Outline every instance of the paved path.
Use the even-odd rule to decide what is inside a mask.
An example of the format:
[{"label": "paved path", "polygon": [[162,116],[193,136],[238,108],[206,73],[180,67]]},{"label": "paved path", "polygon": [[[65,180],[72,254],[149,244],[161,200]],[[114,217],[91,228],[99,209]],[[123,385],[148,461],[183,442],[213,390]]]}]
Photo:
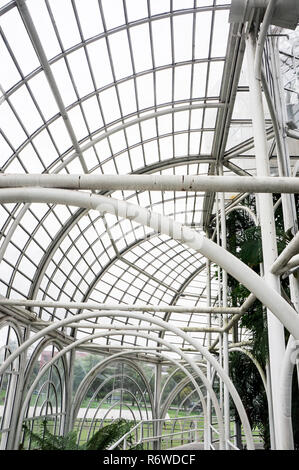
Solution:
[{"label": "paved path", "polygon": [[[101,419],[107,414],[107,419],[115,419],[119,417],[119,410],[113,409],[108,412],[108,408],[101,408],[97,410],[96,408],[89,408],[86,414],[86,408],[80,408],[78,414],[77,418],[82,419],[85,415],[85,419],[93,419],[97,411],[96,419]],[[122,418],[130,420],[134,418],[131,411],[127,409],[123,409],[121,414]],[[40,414],[41,407],[37,407],[34,413],[34,407],[30,407],[28,417],[39,416]],[[148,411],[148,415],[144,410],[141,410],[141,418],[144,420],[148,420],[152,419],[152,415],[150,411]],[[134,410],[135,418],[139,420],[140,418],[140,413],[138,410]],[[3,415],[3,410],[4,406],[2,404],[0,407],[0,417],[4,416]],[[169,415],[167,413],[166,418],[169,418]]]},{"label": "paved path", "polygon": [[204,444],[199,442],[193,442],[191,443],[175,447],[168,449],[169,450],[204,450]]}]

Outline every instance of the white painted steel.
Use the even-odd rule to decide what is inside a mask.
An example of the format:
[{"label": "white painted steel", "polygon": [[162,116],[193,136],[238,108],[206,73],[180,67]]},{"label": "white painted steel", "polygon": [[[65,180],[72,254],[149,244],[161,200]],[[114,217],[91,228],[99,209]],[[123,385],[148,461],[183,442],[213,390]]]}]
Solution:
[{"label": "white painted steel", "polygon": [[35,307],[48,308],[57,308],[87,310],[104,310],[133,311],[156,312],[170,312],[186,314],[187,313],[211,314],[240,313],[242,312],[241,308],[235,307],[228,307],[224,308],[220,307],[209,307],[201,306],[203,307],[176,306],[178,305],[169,306],[145,304],[139,304],[137,303],[132,305],[122,304],[107,304],[87,302],[74,302],[52,301],[18,299],[7,299],[0,296],[0,305],[13,306]]},{"label": "white painted steel", "polygon": [[13,202],[25,200],[31,202],[65,204],[97,210],[102,213],[108,213],[132,220],[169,236],[180,241],[222,267],[252,292],[260,301],[266,305],[295,338],[299,340],[299,319],[294,309],[264,280],[237,258],[219,246],[196,231],[160,214],[148,210],[127,202],[103,196],[59,189],[33,188],[29,190],[25,188],[0,190],[0,202]]},{"label": "white painted steel", "polygon": [[[149,336],[143,333],[135,333],[137,336],[155,341],[166,346],[171,351],[175,352],[185,360],[194,370],[201,379],[211,395],[211,397],[218,420],[220,439],[220,448],[223,448],[224,439],[223,416],[215,393],[211,385],[201,370],[191,358],[183,353],[180,349],[161,338]],[[101,337],[123,335],[126,331],[117,331],[119,332],[108,331],[92,334],[89,339],[87,337],[79,339],[66,347],[52,358],[52,360],[47,363],[39,373],[32,384],[26,398],[23,403],[20,413],[21,417],[23,417],[27,406],[31,397],[31,395],[38,381],[42,376],[51,366],[55,362],[66,353],[71,350],[90,339],[95,339]],[[253,445],[251,434],[248,434],[248,425],[247,428],[247,435],[246,435],[249,446]],[[247,421],[246,412],[244,416],[245,410],[241,411],[240,419],[245,419],[245,426]],[[19,424],[18,435],[20,432],[20,427],[22,424],[22,419],[20,419]],[[136,314],[135,318],[141,318],[141,314]],[[122,316],[126,317],[128,314],[122,312]],[[99,314],[98,316],[103,316],[103,314]]]},{"label": "white painted steel", "polygon": [[[242,402],[232,382],[213,355],[196,340],[175,326],[155,317],[135,312],[121,312],[113,313],[109,312],[111,316],[128,317],[133,318],[161,326],[182,338],[191,345],[208,360],[227,386],[239,414],[243,427],[249,449],[254,449],[254,446],[249,422]],[[75,320],[79,321],[91,318],[99,318],[107,315],[107,312],[89,312],[87,313],[79,314],[72,318],[68,318],[55,322],[42,330],[34,334],[31,338],[26,341],[9,356],[0,367],[0,374],[2,374],[15,358],[40,338],[57,329],[67,325]],[[186,355],[178,348],[171,344],[168,344],[164,339],[157,337],[149,337],[155,341],[167,345],[170,349],[180,355],[187,363],[191,365],[195,372],[199,375],[206,387],[208,387],[212,400],[214,395],[214,391],[206,377],[190,356]],[[124,332],[104,332],[96,334],[100,336],[124,334]],[[218,403],[213,400],[213,404],[220,421],[222,428],[223,424],[217,411]],[[85,337],[77,341],[85,342],[89,338]],[[143,335],[143,333],[135,332],[136,335]],[[75,343],[71,343],[70,347]]]},{"label": "white painted steel", "polygon": [[118,190],[155,191],[197,191],[234,192],[273,193],[299,193],[299,177],[275,177],[267,175],[251,176],[213,176],[169,175],[89,175],[79,174],[75,175],[49,174],[0,174],[0,188],[36,187],[72,189],[114,191]]},{"label": "white painted steel", "polygon": [[280,428],[279,438],[277,444],[277,448],[280,450],[293,450],[294,448],[293,430],[292,423],[292,383],[294,367],[299,354],[298,341],[295,341],[293,337],[290,337],[287,346],[282,365],[280,378],[279,391],[281,406],[278,415],[278,424]]},{"label": "white painted steel", "polygon": [[283,269],[293,256],[298,254],[299,252],[299,231],[280,254],[273,264],[271,268],[271,272],[273,273],[277,273],[281,271],[281,269]]}]

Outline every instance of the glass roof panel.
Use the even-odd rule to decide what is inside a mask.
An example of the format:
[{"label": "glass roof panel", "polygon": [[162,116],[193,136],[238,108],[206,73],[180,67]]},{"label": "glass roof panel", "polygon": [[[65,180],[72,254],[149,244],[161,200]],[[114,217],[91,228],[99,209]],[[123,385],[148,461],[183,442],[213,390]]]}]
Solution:
[{"label": "glass roof panel", "polygon": [[[219,136],[228,136],[223,147],[228,152],[252,137],[245,63],[242,68],[235,101],[231,120],[223,127],[218,105],[224,103],[227,89],[223,89],[233,51],[226,49],[232,33],[228,20],[230,2],[222,0],[149,0],[90,0],[26,1],[54,79],[54,85],[32,42],[16,5],[0,17],[1,32],[0,49],[2,66],[0,107],[1,125],[1,168],[6,172],[27,173],[59,172],[64,173],[83,173],[78,154],[83,158],[88,172],[95,174],[125,174],[134,172],[162,175],[208,174]],[[42,204],[20,205],[6,204],[0,207],[1,233],[8,241],[0,267],[0,293],[9,297],[28,297],[34,293],[38,299],[134,303],[143,302],[165,305],[204,305],[206,301],[204,259],[183,245],[134,222],[77,208]],[[185,192],[116,191],[111,195],[170,216],[186,225],[201,229],[205,194]],[[180,326],[207,325],[208,315],[170,314],[169,320]],[[254,175],[255,169],[252,149],[246,151],[246,147],[236,152],[232,161]],[[47,320],[75,313],[61,309],[35,309],[42,318]],[[125,339],[120,336],[109,339],[112,344],[154,344],[128,335]],[[207,345],[207,334],[199,332],[192,335]],[[183,346],[184,342],[169,333],[165,338]],[[105,318],[106,322],[127,323],[123,318]],[[215,303],[218,294],[217,285],[212,285],[212,298]],[[177,112],[183,104],[191,109]],[[155,314],[161,318],[167,318],[164,313]],[[20,215],[19,224],[13,221]],[[140,323],[130,319],[130,324]],[[290,67],[286,58],[285,67]]]}]

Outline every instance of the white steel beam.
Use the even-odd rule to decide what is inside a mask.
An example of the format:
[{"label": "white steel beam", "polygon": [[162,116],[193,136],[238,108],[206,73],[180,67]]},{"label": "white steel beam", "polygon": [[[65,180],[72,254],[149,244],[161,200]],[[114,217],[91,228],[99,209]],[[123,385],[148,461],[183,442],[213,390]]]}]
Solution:
[{"label": "white steel beam", "polygon": [[91,175],[79,174],[75,175],[49,174],[0,174],[0,188],[29,188],[33,187],[90,190],[114,191],[119,190],[158,191],[196,191],[235,192],[272,193],[299,193],[299,177],[249,176],[201,176],[179,175]]},{"label": "white steel beam", "polygon": [[157,312],[185,313],[200,314],[223,314],[240,313],[242,312],[241,308],[235,307],[210,307],[206,306],[200,307],[178,306],[177,305],[169,306],[161,305],[139,304],[130,305],[124,304],[106,304],[87,302],[73,302],[51,301],[36,300],[14,299],[7,299],[3,297],[0,297],[0,305],[19,307],[21,306],[29,308],[29,307],[50,308],[63,308],[68,310],[75,309],[85,310],[130,311]]},{"label": "white steel beam", "polygon": [[[216,371],[227,386],[237,409],[241,420],[246,438],[248,449],[254,449],[254,445],[249,422],[242,402],[232,382],[218,362],[208,350],[201,345],[201,343],[180,329],[158,318],[143,313],[131,312],[118,312],[116,316],[121,316],[125,318],[133,318],[147,322],[150,324],[161,326],[180,337],[198,350],[211,364]],[[4,362],[0,367],[0,374],[2,374],[13,361],[25,350],[39,339],[57,328],[63,327],[76,320],[79,321],[95,317],[100,318],[106,316],[106,312],[90,312],[79,314],[74,318],[68,318],[55,322],[32,336],[15,350]],[[171,350],[181,356],[194,370],[200,377],[211,394],[211,396],[216,413],[217,413],[218,401],[214,402],[214,392],[209,381],[197,365],[193,359],[186,355],[178,348],[157,336],[151,336],[148,338],[161,344],[165,345]],[[74,345],[96,337],[118,335],[125,334],[125,331],[115,332],[107,331],[82,338],[67,347],[71,349]],[[222,417],[220,412],[218,424],[223,426]],[[136,335],[142,337],[149,337],[141,333],[135,332]],[[112,317],[116,315],[112,313]],[[55,357],[57,358],[60,353]]]},{"label": "white steel beam", "polygon": [[246,287],[265,305],[269,308],[276,317],[289,331],[295,338],[299,340],[299,319],[295,310],[281,296],[274,288],[236,257],[198,232],[166,216],[148,210],[137,205],[120,200],[95,194],[88,194],[84,192],[57,189],[33,188],[10,189],[0,190],[0,203],[8,203],[21,201],[26,202],[32,202],[64,204],[96,210],[102,213],[110,213],[126,219],[133,220],[137,223],[147,226],[158,232],[163,233],[195,250],[224,269]]},{"label": "white steel beam", "polygon": [[[259,56],[262,43],[259,43],[256,51],[256,40],[253,32],[248,35],[246,43],[248,70],[248,75],[252,113],[252,119],[256,159],[256,171],[258,176],[263,177],[268,177],[270,173],[269,161],[266,157],[267,153],[267,144],[265,128],[265,121],[262,97],[261,84],[261,71],[255,67],[260,64]],[[284,353],[285,347],[284,329],[283,324],[273,313],[273,309],[267,309],[270,366],[271,382],[271,392],[273,403],[273,411],[275,436],[271,436],[271,446],[274,450],[276,445],[273,438],[277,441],[280,431],[278,427],[278,414],[280,405],[279,398],[277,391],[279,384],[279,371]],[[276,232],[272,197],[267,194],[258,194],[258,205],[260,218],[263,254],[263,260],[266,284],[280,296],[280,285],[278,277],[271,273],[271,267],[277,256]],[[272,9],[272,0],[269,9]],[[263,29],[260,36],[264,35]]]}]

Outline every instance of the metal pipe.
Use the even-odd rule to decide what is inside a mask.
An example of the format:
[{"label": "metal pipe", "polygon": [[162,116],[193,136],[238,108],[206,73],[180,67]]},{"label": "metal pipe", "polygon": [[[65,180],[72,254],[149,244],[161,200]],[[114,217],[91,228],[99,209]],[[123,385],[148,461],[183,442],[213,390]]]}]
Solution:
[{"label": "metal pipe", "polygon": [[55,189],[31,188],[29,192],[27,188],[10,190],[0,190],[0,202],[14,202],[22,200],[37,202],[65,204],[96,210],[102,213],[111,213],[120,217],[129,219],[165,234],[187,245],[220,266],[238,280],[262,302],[266,305],[295,338],[299,340],[299,325],[297,313],[281,296],[276,290],[241,261],[233,255],[222,248],[196,231],[179,223],[168,217],[155,212],[151,212],[137,205],[120,200],[95,194],[89,194],[73,191]]},{"label": "metal pipe", "polygon": [[[82,323],[72,323],[68,325],[69,328],[80,329],[78,328],[87,329],[97,329],[116,330],[141,331],[164,331],[164,328],[155,326],[150,326],[146,327],[142,326],[127,325],[107,324]],[[181,330],[188,332],[222,332],[223,330],[217,327],[182,327]],[[34,323],[35,324],[46,327],[52,324],[52,322],[43,322],[39,321]]]},{"label": "metal pipe", "polygon": [[[225,434],[225,438],[226,448],[228,451],[228,442],[230,439],[230,414],[229,395],[228,390],[225,383],[223,389],[224,394],[223,396],[224,414]],[[228,323],[226,319],[222,319],[223,336],[222,337],[222,345],[223,367],[227,375],[229,376],[229,369],[228,340],[228,331],[227,325]],[[220,199],[220,209],[221,231],[221,245],[223,249],[227,250],[226,229],[226,218],[225,209],[224,192],[219,193]],[[227,307],[227,297],[228,279],[227,272],[222,268],[222,305],[224,308]],[[220,169],[221,173],[221,176],[223,176],[223,169],[222,165]]]},{"label": "metal pipe", "polygon": [[31,40],[44,72],[52,92],[66,128],[74,148],[81,164],[82,168],[85,173],[89,173],[81,150],[72,125],[66,110],[53,73],[44,50],[38,34],[25,1],[26,0],[15,0],[21,16]]},{"label": "metal pipe", "polygon": [[291,335],[290,337],[287,346],[282,365],[280,377],[280,388],[279,386],[280,401],[282,405],[279,411],[279,419],[278,423],[281,430],[277,444],[277,448],[280,450],[294,450],[294,445],[292,421],[292,384],[293,372],[296,358],[299,352],[298,347],[298,341],[297,343]]},{"label": "metal pipe", "polygon": [[[270,174],[269,161],[267,158],[267,143],[265,129],[265,122],[260,79],[260,70],[254,69],[259,63],[259,59],[256,54],[256,40],[252,31],[246,40],[246,45],[248,69],[248,75],[252,113],[252,118],[253,130],[256,154],[256,171],[258,176],[266,177]],[[260,218],[265,278],[266,283],[280,296],[280,285],[278,277],[274,275],[270,271],[273,263],[277,257],[277,250],[275,226],[272,197],[266,194],[258,194],[258,205],[260,212]],[[267,314],[268,326],[269,348],[272,392],[271,393],[273,400],[274,422],[275,436],[277,438],[280,431],[276,423],[278,412],[280,405],[277,391],[279,382],[279,369],[284,353],[285,345],[283,324],[273,314],[273,310],[268,308]],[[258,46],[262,48],[262,42]],[[258,49],[257,54],[260,53]]]},{"label": "metal pipe", "polygon": [[293,268],[297,268],[299,265],[299,255],[295,255],[289,260],[287,264],[286,264],[278,270],[277,269],[276,274],[280,275],[293,269]]},{"label": "metal pipe", "polygon": [[[136,333],[137,336],[149,339],[149,338],[168,347],[173,352],[175,352],[185,360],[194,370],[201,379],[211,394],[215,411],[217,415],[220,435],[223,435],[223,429],[222,414],[218,404],[217,398],[213,389],[207,380],[204,374],[192,359],[186,355],[178,348],[159,337],[152,337],[143,333]],[[125,334],[123,330],[118,332],[105,332],[93,334],[89,337],[81,338],[65,348],[61,351],[48,363],[44,367],[36,378],[30,389],[30,393],[28,393],[21,410],[20,416],[23,416],[30,399],[31,394],[40,376],[44,374],[49,367],[51,367],[52,363],[58,359],[68,351],[71,350],[79,344],[86,342],[90,339],[103,337],[105,335],[120,335]],[[246,427],[245,432],[249,448],[254,449],[254,446],[251,434],[249,423],[246,423],[247,417],[244,409],[239,411],[241,411],[240,419],[244,422]],[[138,314],[134,314],[135,318],[141,319],[142,315]],[[122,313],[122,316],[127,316],[127,313]],[[21,418],[18,425],[22,424],[22,420]],[[217,361],[216,361],[218,371],[219,367]],[[166,323],[160,320],[160,323]],[[103,316],[101,313],[99,316]],[[175,329],[179,331],[176,327]],[[145,321],[149,319],[145,319]],[[233,394],[232,397],[234,399]],[[19,428],[18,432],[20,432]]]},{"label": "metal pipe", "polygon": [[299,252],[299,232],[297,232],[297,233],[294,237],[284,249],[280,254],[274,263],[272,264],[271,271],[274,274],[278,274],[279,271],[286,266],[286,265],[295,254],[296,256]]},{"label": "metal pipe", "polygon": [[[75,309],[83,310],[84,309],[88,310],[127,311],[159,312],[183,313],[182,314],[188,313],[197,314],[215,314],[219,313],[224,314],[237,313],[241,313],[241,308],[235,307],[206,307],[204,306],[200,307],[178,306],[177,305],[169,306],[142,304],[126,305],[128,304],[106,304],[86,302],[74,302],[52,301],[18,299],[7,299],[0,296],[0,305],[11,306],[37,307],[42,308],[63,308],[68,310]],[[31,311],[32,319],[34,318],[34,314]]]},{"label": "metal pipe", "polygon": [[179,175],[134,175],[130,174],[124,175],[89,175],[35,174],[9,174],[5,173],[0,175],[0,188],[29,188],[34,187],[71,189],[112,191],[121,190],[156,191],[204,191],[227,192],[278,193],[299,193],[299,177],[276,177],[264,175],[254,176],[201,176]]},{"label": "metal pipe", "polygon": [[[167,330],[172,332],[182,338],[193,346],[210,362],[214,369],[228,386],[229,391],[237,409],[244,428],[244,431],[249,449],[254,449],[254,446],[249,423],[243,404],[233,384],[223,369],[215,358],[196,340],[180,330],[180,329],[160,319],[144,314],[133,312],[118,312],[117,316],[133,318],[155,324],[163,327]],[[0,368],[0,374],[4,372],[9,364],[24,350],[43,336],[49,332],[63,326],[66,326],[74,320],[68,318],[54,323],[46,328],[42,332],[38,332],[25,342],[7,358]],[[202,380],[206,387],[208,387],[212,397],[214,406],[218,407],[218,402],[213,400],[214,392],[209,382],[201,370],[191,358],[183,353],[180,349],[169,343],[163,339],[156,336],[152,337],[141,333],[136,333],[137,336],[149,338],[159,343],[166,345],[171,350],[181,356],[192,367]],[[106,312],[97,313],[93,312],[80,314],[75,317],[77,321],[94,317],[100,318],[106,315]],[[76,341],[76,345],[84,342],[92,337],[100,337],[106,335],[120,335],[125,333],[123,332],[104,332],[82,338]],[[219,414],[219,424],[220,430],[223,424]],[[75,343],[64,348],[67,350],[73,348]],[[116,314],[111,315],[116,317]]]},{"label": "metal pipe", "polygon": [[[210,427],[212,422],[212,404],[210,395],[207,389],[207,394],[206,398],[207,402],[207,422],[204,423],[204,427],[205,441],[207,444],[207,448],[209,449],[212,442],[211,429]],[[211,305],[211,265],[210,260],[206,259],[206,285],[207,283],[206,290],[206,303],[208,309]],[[207,361],[207,373],[206,371],[208,381],[212,384],[212,377],[211,364]],[[208,347],[210,350],[211,342],[211,333],[208,333]],[[211,318],[209,315],[208,320],[208,326],[211,327]]]},{"label": "metal pipe", "polygon": [[286,129],[287,136],[297,140],[299,140],[299,132],[297,131],[295,131],[290,129]]},{"label": "metal pipe", "polygon": [[270,25],[272,16],[275,8],[276,0],[269,0],[260,30],[257,43],[254,65],[255,76],[256,80],[261,80],[261,68],[262,58],[266,36],[268,29]]}]

